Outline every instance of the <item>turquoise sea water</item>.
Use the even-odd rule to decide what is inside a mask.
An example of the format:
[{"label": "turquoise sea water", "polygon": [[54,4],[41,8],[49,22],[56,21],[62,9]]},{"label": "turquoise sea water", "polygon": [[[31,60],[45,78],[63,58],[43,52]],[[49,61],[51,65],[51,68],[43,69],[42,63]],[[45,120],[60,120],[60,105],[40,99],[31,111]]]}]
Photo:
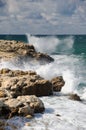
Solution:
[{"label": "turquoise sea water", "polygon": [[27,36],[25,35],[11,35],[9,34],[3,35],[4,34],[0,35],[0,39],[9,40],[13,40],[20,41],[27,42]]},{"label": "turquoise sea water", "polygon": [[[16,62],[14,63],[0,61],[0,68],[7,67],[11,69],[32,70],[36,71],[38,74],[45,78],[50,80],[51,79],[59,75],[62,75],[65,81],[65,84],[60,93],[55,93],[53,96],[49,97],[41,97],[41,99],[44,103],[46,109],[44,114],[36,114],[34,119],[30,120],[31,126],[32,127],[26,126],[24,124],[25,120],[23,120],[20,118],[13,118],[12,120],[8,120],[8,123],[13,123],[18,125],[18,130],[86,130],[86,79],[86,35],[56,35],[52,36],[42,35],[35,35],[37,36],[26,34],[28,35],[0,35],[0,39],[11,40],[17,40],[25,42],[27,44],[32,44],[35,46],[36,50],[45,53],[47,53],[53,57],[55,61],[49,64],[45,65],[40,65],[37,63],[29,64],[28,60],[21,63],[23,64],[19,66]],[[82,103],[74,101],[69,100],[67,96],[70,93],[76,93],[79,95],[83,102]],[[61,116],[56,118],[55,114],[60,114]],[[10,127],[9,129],[6,130],[10,130]]]},{"label": "turquoise sea water", "polygon": [[[77,55],[78,54],[83,54],[81,53],[86,54],[86,35],[56,35],[54,36],[50,35],[52,36],[46,35],[37,35],[34,37],[39,38],[47,38],[52,37],[53,39],[53,37],[64,41],[65,38],[72,37],[74,40],[73,47],[72,50],[73,48],[73,53]],[[10,35],[0,35],[0,39],[8,40],[12,40],[21,41],[28,43],[28,39],[27,35],[12,35],[8,34]],[[62,44],[59,48],[59,50],[57,47],[57,51],[56,49],[54,53],[59,53],[61,49]]]}]

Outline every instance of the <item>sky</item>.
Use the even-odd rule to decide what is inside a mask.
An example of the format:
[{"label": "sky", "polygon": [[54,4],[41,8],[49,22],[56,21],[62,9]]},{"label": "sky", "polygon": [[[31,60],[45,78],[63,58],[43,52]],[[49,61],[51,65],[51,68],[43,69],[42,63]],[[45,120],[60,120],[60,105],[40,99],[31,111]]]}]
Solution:
[{"label": "sky", "polygon": [[0,0],[0,34],[40,34],[80,34],[86,34],[86,0]]}]

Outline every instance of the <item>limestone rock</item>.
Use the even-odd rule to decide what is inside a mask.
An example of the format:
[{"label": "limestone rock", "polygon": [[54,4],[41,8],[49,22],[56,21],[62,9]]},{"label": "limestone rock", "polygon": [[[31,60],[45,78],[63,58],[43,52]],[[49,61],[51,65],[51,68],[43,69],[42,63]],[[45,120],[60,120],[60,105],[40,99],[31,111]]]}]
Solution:
[{"label": "limestone rock", "polygon": [[0,89],[2,89],[2,92],[5,90],[6,93],[4,93],[3,92],[1,96],[13,97],[16,98],[17,96],[28,95],[44,96],[47,96],[52,94],[53,93],[52,90],[52,83],[49,81],[44,79],[38,75],[37,76],[36,72],[31,71],[27,71],[23,72],[25,71],[15,70],[16,71],[9,70],[8,72],[8,68],[6,72],[6,69],[2,69],[1,71],[0,69],[0,73],[1,79],[0,78],[1,85]]},{"label": "limestone rock", "polygon": [[62,76],[58,76],[58,77],[53,78],[51,81],[53,85],[53,91],[57,91],[58,92],[62,90],[60,89],[64,86],[65,82],[66,81],[64,81]]},{"label": "limestone rock", "polygon": [[34,61],[39,61],[39,63],[43,64],[48,63],[54,61],[54,59],[46,54],[40,53],[41,52],[36,52],[36,51],[33,45],[23,43],[23,42],[12,41],[4,40],[0,40],[0,59],[2,59],[6,61],[10,61],[10,59],[12,63],[14,60],[14,64],[16,60],[18,66],[18,62],[19,63],[21,64],[24,60],[28,62],[32,61],[36,60]]},{"label": "limestone rock", "polygon": [[34,109],[35,114],[36,113],[40,113],[44,111],[45,110],[43,102],[37,97],[34,95],[30,95],[32,96],[20,96],[16,98],[24,103],[25,102],[27,102],[29,104],[31,109]]},{"label": "limestone rock", "polygon": [[13,117],[14,116],[25,116],[29,114],[32,115],[34,114],[34,109],[31,109],[29,104],[26,102],[23,103],[21,100],[15,99],[7,99],[9,100],[5,101],[5,104],[9,107],[10,111],[9,118]]},{"label": "limestone rock", "polygon": [[37,97],[34,95],[30,95],[32,96],[20,96],[16,98],[11,98],[7,99],[2,102],[0,98],[0,117],[6,118],[10,118],[14,116],[22,116],[27,117],[29,115],[33,116],[35,112],[36,113],[42,113],[45,109],[43,102]]}]

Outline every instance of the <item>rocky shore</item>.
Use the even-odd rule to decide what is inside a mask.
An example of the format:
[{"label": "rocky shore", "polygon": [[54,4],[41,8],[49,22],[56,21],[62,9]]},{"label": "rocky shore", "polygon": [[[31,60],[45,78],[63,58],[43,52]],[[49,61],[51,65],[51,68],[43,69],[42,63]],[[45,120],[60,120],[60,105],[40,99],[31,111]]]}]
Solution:
[{"label": "rocky shore", "polygon": [[[38,98],[41,96],[48,96],[53,95],[53,91],[58,92],[60,92],[62,88],[65,84],[65,82],[62,76],[53,77],[50,81],[45,79],[36,73],[36,72],[28,70],[29,71],[16,70],[12,70],[8,68],[4,68],[0,70],[0,120],[0,130],[5,130],[4,126],[6,125],[3,121],[2,119],[7,119],[11,118],[15,116],[22,116],[28,118],[30,118],[34,116],[34,113],[43,113],[45,109],[43,102]],[[17,63],[22,64],[22,61],[33,62],[34,64],[37,62],[41,64],[49,63],[54,61],[54,59],[48,55],[36,51],[33,45],[26,44],[21,42],[14,41],[10,41],[0,40],[0,60],[14,62],[14,64],[17,60]],[[79,99],[78,95],[72,95],[74,94],[70,95],[70,99],[80,101],[80,97]]]},{"label": "rocky shore", "polygon": [[[53,94],[54,86],[56,87],[55,81],[57,80],[55,79],[51,81],[50,81],[43,78],[39,75],[36,72],[32,71],[11,70],[7,68],[4,68],[0,70],[0,130],[5,130],[5,126],[7,126],[6,121],[5,123],[4,119],[8,119],[13,117],[16,116],[22,116],[28,118],[30,118],[34,116],[34,113],[43,113],[45,109],[43,102],[37,97],[42,96],[48,96]],[[33,45],[27,44],[20,42],[14,41],[0,40],[0,61],[2,61],[17,62],[17,66],[19,63],[19,65],[23,63],[23,61],[28,61],[26,62],[31,63],[33,62],[33,64],[37,63],[44,64],[49,63],[54,61],[54,59],[48,55],[36,51]],[[56,84],[58,84],[57,87],[59,87],[59,83],[61,80]],[[62,86],[64,85],[60,85],[60,87]]]},{"label": "rocky shore", "polygon": [[10,61],[14,62],[12,61],[19,63],[19,62],[22,63],[22,61],[28,61],[29,63],[33,61],[35,62],[39,62],[41,64],[49,63],[53,61],[54,61],[54,59],[48,55],[46,54],[41,53],[36,51],[33,45],[29,44],[26,44],[22,42],[12,41],[0,40],[0,60]]},{"label": "rocky shore", "polygon": [[[12,70],[4,68],[6,69],[0,69],[0,114],[1,112],[0,118],[1,116],[3,117],[4,115],[4,118],[11,118],[11,117],[16,115],[23,116],[27,116],[28,114],[30,115],[34,115],[34,112],[43,112],[45,108],[44,109],[44,104],[42,102],[38,97],[41,96],[48,96],[53,94],[54,88],[58,87],[57,88],[57,91],[61,91],[59,89],[59,85],[61,90],[61,86],[65,85],[64,84],[63,79],[62,77],[55,78],[57,79],[52,79],[52,82],[43,78],[36,74],[36,72],[32,71],[28,71]],[[56,82],[57,84],[54,83]],[[56,92],[56,89],[55,90]]]}]

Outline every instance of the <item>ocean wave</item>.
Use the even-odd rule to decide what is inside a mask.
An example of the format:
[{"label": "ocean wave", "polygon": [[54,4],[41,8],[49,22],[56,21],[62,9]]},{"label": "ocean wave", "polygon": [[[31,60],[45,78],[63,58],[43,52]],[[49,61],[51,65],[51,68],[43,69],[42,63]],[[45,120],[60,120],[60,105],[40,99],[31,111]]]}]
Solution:
[{"label": "ocean wave", "polygon": [[40,37],[34,36],[30,36],[32,35],[27,34],[27,38],[29,43],[34,45],[37,51],[41,51],[40,52],[52,54],[53,53],[70,53],[70,55],[73,51],[74,37],[75,36],[70,36],[62,38],[58,38],[57,36],[44,36],[42,37],[38,36]]}]

